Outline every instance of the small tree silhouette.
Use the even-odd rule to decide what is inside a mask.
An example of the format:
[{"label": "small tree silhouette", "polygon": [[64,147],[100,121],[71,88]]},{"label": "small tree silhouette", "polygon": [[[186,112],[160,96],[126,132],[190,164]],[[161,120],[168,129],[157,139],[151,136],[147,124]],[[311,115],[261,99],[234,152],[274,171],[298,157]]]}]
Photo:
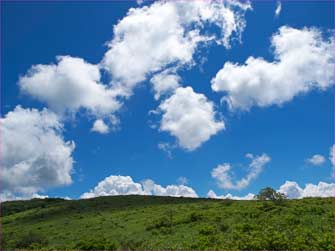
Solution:
[{"label": "small tree silhouette", "polygon": [[288,197],[284,194],[279,192],[276,192],[273,188],[269,187],[267,187],[262,189],[261,189],[259,193],[256,195],[255,196],[256,199],[261,200],[270,200],[274,201],[283,200],[287,198]]}]

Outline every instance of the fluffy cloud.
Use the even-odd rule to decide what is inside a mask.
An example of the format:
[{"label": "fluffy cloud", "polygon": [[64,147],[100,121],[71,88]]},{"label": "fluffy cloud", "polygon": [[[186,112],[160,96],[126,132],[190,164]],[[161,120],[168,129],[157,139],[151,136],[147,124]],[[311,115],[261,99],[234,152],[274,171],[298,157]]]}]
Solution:
[{"label": "fluffy cloud", "polygon": [[262,171],[264,166],[270,161],[270,157],[265,154],[259,156],[255,156],[251,154],[247,154],[246,157],[250,158],[251,162],[249,165],[249,170],[246,176],[238,181],[234,182],[231,173],[232,166],[228,163],[225,163],[214,168],[211,173],[211,176],[216,180],[219,187],[225,189],[242,189],[248,186]]},{"label": "fluffy cloud", "polygon": [[207,194],[208,199],[209,198],[216,199],[224,199],[241,200],[253,200],[255,195],[251,193],[246,194],[248,195],[242,196],[234,196],[229,193],[226,195],[220,195],[222,196],[217,195],[214,191],[210,190]]},{"label": "fluffy cloud", "polygon": [[14,110],[8,113],[4,117],[0,119],[1,148],[2,173],[1,194],[2,198],[8,198],[17,197],[26,198],[34,196],[38,191],[42,191],[46,188],[67,185],[72,182],[71,176],[73,165],[72,153],[75,147],[74,142],[64,140],[61,134],[62,130],[62,125],[55,114],[45,109],[41,111],[34,109],[27,109],[17,106]]},{"label": "fluffy cloud", "polygon": [[19,85],[22,92],[28,94],[37,99],[47,104],[51,109],[59,114],[70,113],[75,113],[80,109],[84,109],[96,117],[102,117],[110,114],[119,109],[120,105],[116,98],[117,93],[116,90],[112,90],[100,82],[101,77],[99,67],[95,65],[86,62],[82,59],[68,56],[59,56],[57,59],[57,64],[43,65],[36,65],[32,66],[28,73],[19,79]]},{"label": "fluffy cloud", "polygon": [[91,130],[91,131],[103,134],[105,134],[109,132],[109,128],[102,119],[99,119],[95,121]]},{"label": "fluffy cloud", "polygon": [[[245,26],[244,13],[251,8],[250,3],[242,3],[232,0],[227,1],[219,0],[209,2],[205,1],[157,1],[148,6],[143,6],[130,9],[125,17],[115,25],[113,31],[114,35],[112,40],[108,42],[108,50],[99,64],[95,65],[86,62],[82,59],[68,56],[58,56],[56,64],[44,65],[35,65],[23,76],[19,80],[20,87],[23,92],[47,104],[49,108],[59,114],[69,113],[73,114],[82,109],[98,119],[107,117],[119,110],[122,104],[121,100],[130,96],[136,85],[147,78],[149,74],[157,74],[150,79],[154,87],[156,99],[174,90],[179,84],[179,78],[174,72],[184,66],[194,65],[193,57],[200,43],[204,44],[211,40],[222,44],[228,48],[230,41],[234,38],[239,37]],[[108,86],[101,83],[101,70],[107,70],[110,74],[112,82]],[[204,30],[205,25],[216,26],[216,34],[209,34]]]},{"label": "fluffy cloud", "polygon": [[162,95],[171,93],[172,92],[179,87],[180,77],[174,73],[172,73],[168,71],[164,71],[160,73],[153,76],[150,81],[152,83],[154,91],[155,91],[155,99],[158,100]]},{"label": "fluffy cloud", "polygon": [[[289,199],[299,199],[307,197],[334,197],[335,185],[334,183],[330,183],[320,182],[316,185],[311,183],[305,185],[305,189],[300,187],[297,182],[290,181],[286,181],[277,191],[283,193],[288,196]],[[254,194],[250,193],[244,196],[234,196],[230,194],[218,196],[214,191],[210,190],[207,194],[208,198],[218,199],[222,199],[245,200],[250,200],[254,199]]]},{"label": "fluffy cloud", "polygon": [[224,128],[224,122],[216,119],[216,114],[214,110],[214,106],[212,102],[208,101],[206,97],[202,94],[195,93],[191,87],[180,87],[175,90],[173,95],[161,103],[158,110],[163,113],[160,125],[160,130],[169,132],[172,136],[176,137],[180,146],[185,149],[191,151],[199,147],[202,143],[206,141],[213,135]]},{"label": "fluffy cloud", "polygon": [[198,197],[193,189],[184,185],[169,185],[165,187],[156,184],[151,180],[145,180],[142,184],[134,182],[130,176],[113,176],[113,175],[106,178],[97,185],[94,189],[89,192],[82,194],[81,197],[85,199],[90,198],[101,196],[120,195],[155,195],[159,196],[190,197]]},{"label": "fluffy cloud", "polygon": [[306,162],[312,165],[319,166],[323,164],[326,160],[325,157],[319,154],[316,154],[314,155],[310,158],[306,159]]},{"label": "fluffy cloud", "polygon": [[119,195],[125,195],[136,194],[141,195],[145,194],[143,190],[142,185],[139,183],[135,183],[130,176],[109,176],[102,181],[98,183],[98,184],[94,189],[89,192],[85,193],[80,197],[83,198],[91,198],[100,196]]},{"label": "fluffy cloud", "polygon": [[326,39],[322,37],[321,31],[315,28],[293,29],[295,28],[284,26],[280,28],[278,33],[273,36],[271,41],[274,49],[274,54],[275,60],[271,62],[267,61],[262,58],[249,57],[243,65],[236,64],[229,62],[225,63],[223,67],[212,80],[212,89],[217,92],[225,92],[226,94],[223,99],[228,103],[231,109],[238,109],[247,110],[254,106],[264,107],[272,105],[280,105],[291,100],[297,95],[309,92],[314,89],[324,90],[332,85],[334,70],[334,55],[333,53],[334,43],[332,38]]},{"label": "fluffy cloud", "polygon": [[[238,37],[245,27],[244,15],[245,11],[251,8],[249,3],[242,3],[235,1],[218,1],[157,1],[150,5],[139,8],[132,8],[128,11],[127,16],[120,20],[118,24],[114,26],[114,37],[108,44],[109,49],[106,53],[101,63],[101,67],[107,70],[113,78],[113,82],[117,89],[122,91],[125,96],[131,95],[134,87],[139,83],[145,80],[148,75],[165,69],[165,68],[173,65],[179,67],[192,64],[194,55],[198,46],[201,42],[216,41],[229,48],[229,43],[232,37]],[[205,25],[211,25],[216,27],[220,31],[219,34],[201,34]]]},{"label": "fluffy cloud", "polygon": [[198,196],[194,190],[190,187],[183,185],[169,185],[165,187],[163,187],[160,185],[155,184],[152,180],[145,180],[143,183],[143,189],[145,192],[145,194],[163,196],[168,196],[181,197],[179,196],[188,197],[198,197]]},{"label": "fluffy cloud", "polygon": [[288,198],[295,199],[307,197],[334,197],[335,185],[334,183],[331,183],[319,182],[318,185],[311,184],[307,184],[306,183],[305,188],[301,188],[298,184],[298,183],[290,181],[287,181],[280,187],[279,192],[286,194]]}]

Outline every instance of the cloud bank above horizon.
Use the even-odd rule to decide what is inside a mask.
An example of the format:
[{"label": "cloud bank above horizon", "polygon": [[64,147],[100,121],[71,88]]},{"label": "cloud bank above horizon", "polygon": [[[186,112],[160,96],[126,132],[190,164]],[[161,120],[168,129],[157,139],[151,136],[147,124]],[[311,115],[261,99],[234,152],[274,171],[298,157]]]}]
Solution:
[{"label": "cloud bank above horizon", "polygon": [[[113,35],[107,43],[107,48],[97,64],[74,55],[55,55],[55,62],[33,65],[22,75],[18,77],[18,86],[21,94],[40,104],[40,109],[18,105],[0,118],[1,126],[2,184],[0,198],[4,200],[38,197],[49,189],[72,185],[75,168],[75,153],[78,149],[74,141],[64,136],[67,126],[75,121],[87,120],[91,125],[87,132],[104,137],[122,130],[120,117],[131,98],[142,85],[148,85],[157,108],[147,112],[154,115],[154,130],[164,137],[165,142],[157,141],[158,148],[167,151],[170,156],[177,147],[185,154],[200,151],[206,142],[230,130],[229,117],[224,113],[238,114],[239,110],[252,112],[253,107],[266,108],[272,106],[282,106],[299,96],[315,92],[325,92],[333,86],[334,72],[334,39],[326,30],[316,27],[294,27],[282,24],[270,37],[273,60],[265,59],[260,56],[250,56],[243,62],[221,59],[223,65],[205,86],[223,101],[221,105],[211,96],[195,87],[194,83],[184,81],[183,73],[193,70],[207,59],[206,51],[218,46],[227,52],[236,44],[243,46],[242,35],[247,25],[246,14],[253,11],[251,2],[230,0],[202,1],[162,1],[131,8],[113,27]],[[103,179],[92,189],[82,194],[80,198],[90,198],[98,196],[136,194],[170,196],[199,197],[195,190],[185,184],[159,185],[150,179],[136,183],[131,176],[112,175]],[[265,153],[261,155],[246,154],[250,162],[245,176],[237,180],[234,174],[235,167],[230,163],[222,162],[209,174],[222,190],[241,190],[246,188],[259,177],[272,158]],[[294,181],[286,181],[278,190],[293,198],[302,198],[312,196],[333,196],[334,183],[320,182],[316,185],[307,182],[304,189]],[[328,161],[325,154],[315,154],[305,159],[305,163],[322,168]],[[254,194],[238,197],[230,194],[218,195],[211,189],[206,196],[213,198],[252,199]],[[283,9],[279,0],[274,15],[279,18]],[[329,159],[334,167],[334,147],[331,147]]]}]

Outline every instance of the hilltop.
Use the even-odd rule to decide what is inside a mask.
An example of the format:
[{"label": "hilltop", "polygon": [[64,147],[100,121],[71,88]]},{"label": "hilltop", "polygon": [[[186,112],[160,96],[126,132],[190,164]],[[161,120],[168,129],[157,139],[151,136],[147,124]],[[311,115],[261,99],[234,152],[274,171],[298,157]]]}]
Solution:
[{"label": "hilltop", "polygon": [[182,250],[334,250],[334,198],[308,198],[297,200],[287,200],[278,202],[268,201],[241,201],[166,197],[130,195],[128,196],[112,196],[81,200],[45,199],[34,199],[27,201],[14,201],[1,203],[2,215],[1,219],[3,236],[3,249],[49,249],[68,250],[72,249],[91,250]]}]

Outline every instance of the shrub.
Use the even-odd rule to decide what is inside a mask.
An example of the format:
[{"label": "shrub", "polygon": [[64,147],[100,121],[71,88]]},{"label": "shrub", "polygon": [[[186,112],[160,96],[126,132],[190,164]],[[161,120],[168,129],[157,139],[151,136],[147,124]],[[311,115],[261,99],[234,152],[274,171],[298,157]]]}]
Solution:
[{"label": "shrub", "polygon": [[101,240],[97,240],[93,239],[95,240],[83,240],[76,244],[74,248],[76,249],[83,250],[117,250],[119,246],[118,243],[112,241],[104,240],[106,239]]},{"label": "shrub", "polygon": [[170,219],[167,217],[163,217],[158,220],[154,222],[148,226],[147,225],[146,230],[158,229],[161,228],[166,227],[170,227],[171,225]]},{"label": "shrub", "polygon": [[195,222],[201,220],[203,217],[204,216],[200,213],[196,212],[192,212],[189,217],[189,221],[191,222]]},{"label": "shrub", "polygon": [[219,225],[219,230],[223,232],[227,231],[229,228],[229,226],[223,222],[222,221]]},{"label": "shrub", "polygon": [[137,250],[142,249],[142,246],[144,242],[144,240],[140,239],[123,238],[125,239],[121,240],[121,249],[124,250]]},{"label": "shrub", "polygon": [[212,226],[208,225],[206,225],[202,227],[199,231],[200,234],[203,235],[212,235],[216,233],[216,228]]},{"label": "shrub", "polygon": [[34,248],[35,250],[37,247],[40,248],[47,246],[48,243],[44,236],[41,235],[33,232],[30,232],[22,236],[21,237],[17,242],[16,244],[16,248],[30,249]]}]

